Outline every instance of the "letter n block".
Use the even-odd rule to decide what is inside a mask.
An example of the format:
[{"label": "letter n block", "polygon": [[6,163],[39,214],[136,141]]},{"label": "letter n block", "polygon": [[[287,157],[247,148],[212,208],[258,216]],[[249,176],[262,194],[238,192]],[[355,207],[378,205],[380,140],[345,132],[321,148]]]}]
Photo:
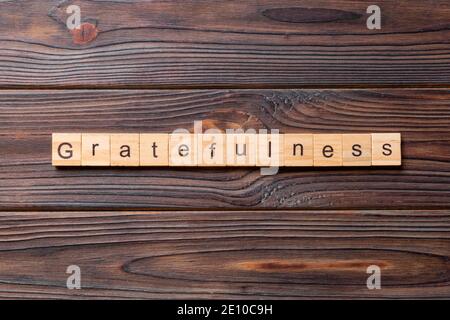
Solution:
[{"label": "letter n block", "polygon": [[342,166],[342,134],[313,134],[314,146],[314,166]]},{"label": "letter n block", "polygon": [[111,166],[139,166],[140,162],[140,134],[110,134],[111,154]]},{"label": "letter n block", "polygon": [[401,133],[372,133],[372,166],[397,166],[401,165]]},{"label": "letter n block", "polygon": [[81,133],[52,133],[52,166],[81,166]]},{"label": "letter n block", "polygon": [[110,166],[110,135],[101,133],[87,133],[82,135],[82,166]]},{"label": "letter n block", "polygon": [[293,167],[309,166],[312,167],[313,165],[313,134],[283,134],[284,146],[284,166]]},{"label": "letter n block", "polygon": [[188,133],[174,133],[169,135],[169,166],[197,166],[197,135]]}]

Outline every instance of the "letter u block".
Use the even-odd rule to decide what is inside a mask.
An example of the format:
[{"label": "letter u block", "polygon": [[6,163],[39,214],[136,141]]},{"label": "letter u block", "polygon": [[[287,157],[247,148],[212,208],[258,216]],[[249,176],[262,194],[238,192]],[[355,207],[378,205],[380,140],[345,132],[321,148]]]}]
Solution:
[{"label": "letter u block", "polygon": [[52,133],[52,166],[81,166],[81,143],[82,145],[81,133]]}]

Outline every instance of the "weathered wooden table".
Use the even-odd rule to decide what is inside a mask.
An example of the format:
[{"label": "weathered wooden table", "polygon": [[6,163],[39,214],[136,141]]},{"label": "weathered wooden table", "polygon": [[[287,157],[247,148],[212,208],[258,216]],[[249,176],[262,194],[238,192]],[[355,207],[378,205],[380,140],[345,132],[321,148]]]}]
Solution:
[{"label": "weathered wooden table", "polygon": [[[0,236],[0,298],[450,298],[450,5],[448,0],[377,1],[381,9],[381,29],[367,29],[369,1],[272,0],[210,1],[181,0],[163,1],[12,0],[0,2]],[[192,129],[194,121],[203,120],[203,128],[265,128],[291,132],[402,132],[404,165],[400,168],[282,168],[276,176],[261,176],[258,169],[238,168],[110,168],[79,168],[57,169],[51,166],[51,132],[169,132],[178,127]],[[72,4],[81,7],[81,29],[68,31],[66,8]],[[68,290],[66,285],[68,265],[78,265],[81,270],[81,290]],[[366,268],[371,265],[381,266],[381,290],[368,290]]]}]

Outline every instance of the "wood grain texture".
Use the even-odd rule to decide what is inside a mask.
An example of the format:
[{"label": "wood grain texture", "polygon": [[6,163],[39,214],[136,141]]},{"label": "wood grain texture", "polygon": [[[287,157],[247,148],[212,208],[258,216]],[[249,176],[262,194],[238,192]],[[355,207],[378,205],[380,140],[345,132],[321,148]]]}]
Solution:
[{"label": "wood grain texture", "polygon": [[[0,210],[82,209],[173,208],[193,209],[198,208],[255,208],[392,209],[449,208],[450,201],[450,90],[407,89],[395,90],[380,89],[376,90],[189,90],[183,91],[113,90],[3,91],[0,96]],[[107,169],[85,168],[57,169],[51,166],[51,132],[169,132],[180,127],[192,130],[194,120],[203,120],[203,128],[260,128],[279,129],[283,133],[325,133],[402,132],[403,164],[401,168],[340,168],[336,169],[284,168],[275,176],[261,176],[259,169],[231,168],[111,168]]]},{"label": "wood grain texture", "polygon": [[[7,298],[232,298],[429,298],[450,298],[450,210],[432,211],[417,210],[409,211],[282,211],[213,212],[0,212],[0,298]],[[81,290],[66,290],[66,270],[68,265],[78,265],[81,269]],[[368,290],[366,286],[367,267],[374,264],[381,267],[381,290]]]},{"label": "wood grain texture", "polygon": [[[146,87],[150,88],[185,87],[279,87],[296,86],[429,85],[447,85],[450,81],[450,8],[448,0],[383,0],[375,2],[382,10],[382,30],[368,30],[366,26],[367,8],[373,1],[278,0],[214,1],[176,0],[168,1],[120,0],[116,1],[72,0],[12,0],[0,2],[0,86],[7,87]],[[73,4],[81,6],[82,24],[80,30],[69,31],[66,26],[67,17],[66,8]]]}]

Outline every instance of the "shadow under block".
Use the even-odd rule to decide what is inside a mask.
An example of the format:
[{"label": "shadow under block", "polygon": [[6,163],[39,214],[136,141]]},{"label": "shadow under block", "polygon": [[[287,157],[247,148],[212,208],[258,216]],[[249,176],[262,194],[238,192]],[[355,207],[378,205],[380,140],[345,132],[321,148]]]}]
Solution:
[{"label": "shadow under block", "polygon": [[283,135],[279,134],[274,134],[269,133],[265,134],[257,134],[257,158],[256,165],[262,167],[279,167],[283,165]]},{"label": "shadow under block", "polygon": [[343,156],[343,166],[371,166],[372,160],[372,150],[371,152],[372,145],[371,138],[371,134],[342,134]]},{"label": "shadow under block", "polygon": [[226,147],[227,151],[226,156],[226,160],[227,166],[256,166],[257,142],[257,135],[255,134],[241,133],[243,134],[226,134]]},{"label": "shadow under block", "polygon": [[52,166],[81,166],[81,133],[52,133]]},{"label": "shadow under block", "polygon": [[372,166],[397,166],[401,165],[401,133],[372,133]]},{"label": "shadow under block", "polygon": [[205,134],[201,134],[197,135],[198,142],[198,166],[226,166],[226,135],[219,133],[209,133]]},{"label": "shadow under block", "polygon": [[110,161],[110,134],[93,133],[93,134],[87,133],[82,135],[82,166],[110,166],[111,162]]},{"label": "shadow under block", "polygon": [[140,166],[169,166],[169,134],[159,133],[154,134],[140,134]]},{"label": "shadow under block", "polygon": [[111,156],[111,166],[139,166],[140,162],[140,144],[139,142],[140,138],[139,134],[110,134]]},{"label": "shadow under block", "polygon": [[175,133],[169,135],[169,166],[197,166],[198,162],[197,158],[197,135],[188,133]]},{"label": "shadow under block", "polygon": [[314,147],[314,166],[342,166],[342,134],[313,134]]},{"label": "shadow under block", "polygon": [[284,134],[283,137],[284,150],[283,155],[283,165],[289,167],[313,166],[313,134]]}]

